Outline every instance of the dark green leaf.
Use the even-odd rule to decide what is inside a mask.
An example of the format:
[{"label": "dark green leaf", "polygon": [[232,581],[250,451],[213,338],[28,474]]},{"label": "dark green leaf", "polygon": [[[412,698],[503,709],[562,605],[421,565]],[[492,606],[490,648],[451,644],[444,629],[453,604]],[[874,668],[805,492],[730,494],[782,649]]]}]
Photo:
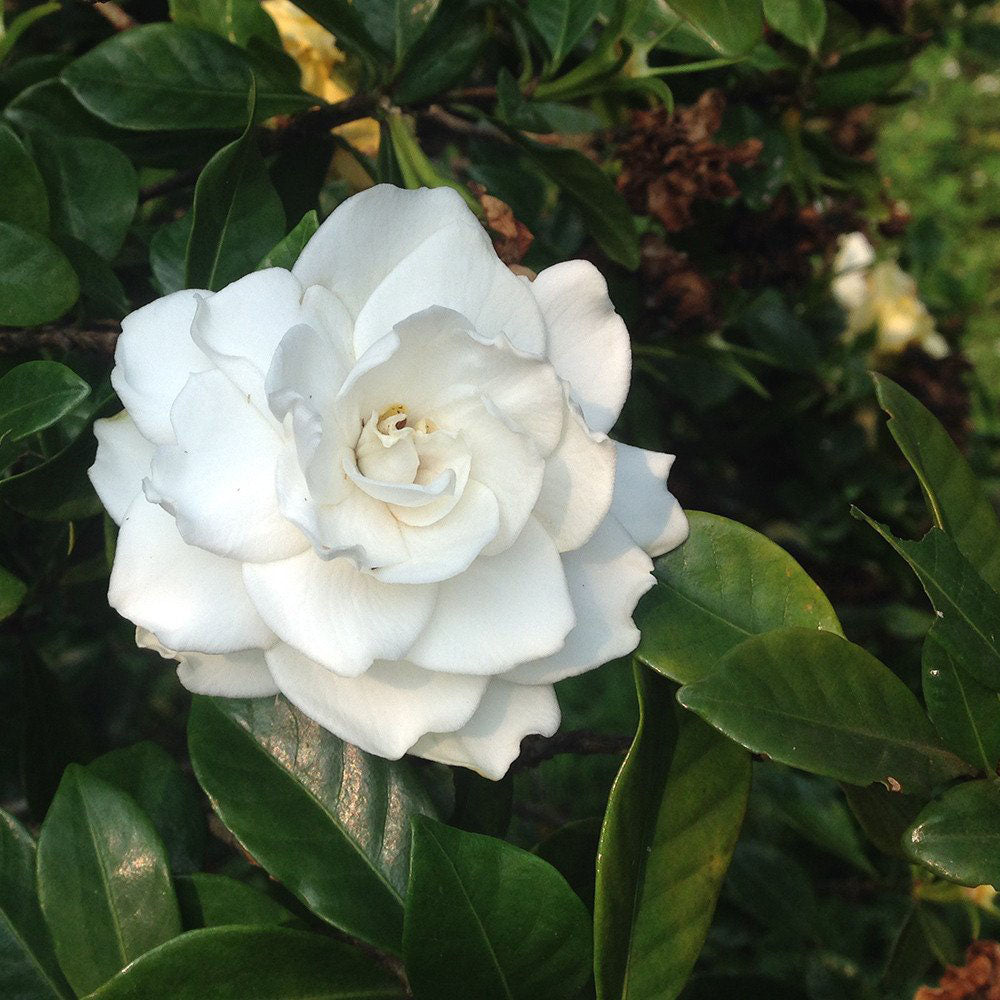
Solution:
[{"label": "dark green leaf", "polygon": [[[146,25],[114,35],[72,63],[62,74],[62,80],[86,109],[112,125],[135,130],[231,129],[244,127],[246,120],[246,95],[253,75],[244,52],[215,35],[189,27],[162,23]],[[316,99],[296,90],[276,91],[268,81],[262,81],[255,112],[261,118],[301,110],[316,103]]]},{"label": "dark green leaf", "polygon": [[63,1000],[73,995],[59,970],[49,933],[39,906],[35,886],[36,847],[30,836],[13,817],[0,809],[0,995],[7,1000]]},{"label": "dark green leaf", "polygon": [[1000,595],[986,584],[948,535],[934,526],[920,541],[898,540],[886,527],[862,514],[864,519],[904,558],[918,577],[936,612],[936,619],[929,634],[941,643],[963,669],[992,690],[1000,689]]},{"label": "dark green leaf", "polygon": [[865,650],[832,633],[801,628],[785,628],[748,639],[727,654],[713,673],[679,691],[679,701],[744,746],[781,762],[856,785],[880,781],[898,790],[921,791],[968,771],[967,766],[942,746],[932,725],[910,690],[886,667]]},{"label": "dark green leaf", "polygon": [[408,819],[415,814],[433,814],[433,808],[410,763],[385,761],[346,744],[280,699],[242,700],[196,698],[189,719],[189,744],[195,772],[223,822],[261,865],[323,919],[359,938],[398,952],[402,942],[403,906],[409,867]]},{"label": "dark green leaf", "polygon": [[389,54],[387,48],[380,46],[372,36],[367,26],[363,13],[359,12],[359,6],[371,7],[370,4],[356,5],[347,0],[301,0],[296,5],[332,33],[336,37],[338,45],[349,51],[353,50],[360,54],[368,57],[376,62],[387,62]]},{"label": "dark green leaf", "polygon": [[580,212],[589,231],[603,251],[614,261],[632,270],[638,267],[639,261],[638,237],[633,219],[627,205],[609,177],[593,162],[575,150],[546,146],[521,138],[521,144],[531,159],[553,181]]},{"label": "dark green leaf", "polygon": [[15,612],[20,605],[27,591],[27,587],[22,581],[0,566],[0,622]]},{"label": "dark green leaf", "polygon": [[77,278],[66,258],[46,236],[0,220],[0,326],[35,326],[57,319],[75,303],[80,292]]},{"label": "dark green leaf", "polygon": [[877,38],[873,41],[866,41],[842,53],[835,66],[818,77],[815,84],[815,100],[820,108],[847,108],[873,100],[884,99],[903,78],[909,67],[910,40],[897,37],[886,40]]},{"label": "dark green leaf", "polygon": [[16,453],[14,445],[28,436],[51,426],[68,413],[90,393],[90,386],[70,369],[58,362],[40,360],[26,362],[11,369],[0,380],[0,468],[4,467]]},{"label": "dark green leaf", "polygon": [[155,997],[173,1000],[357,1000],[403,1000],[405,992],[398,981],[344,944],[318,935],[284,928],[222,927],[190,931],[149,952],[97,991],[88,1000],[150,1000]]},{"label": "dark green leaf", "polygon": [[426,29],[436,14],[441,4],[440,0],[430,0],[424,3],[414,3],[410,0],[394,0],[395,34],[394,42],[397,62],[401,62]]},{"label": "dark green leaf", "polygon": [[978,21],[961,24],[961,35],[963,44],[973,50],[994,60],[1000,57],[1000,25],[984,21]]},{"label": "dark green leaf", "polygon": [[600,6],[599,0],[528,0],[527,9],[530,20],[544,40],[551,55],[550,71],[555,71],[584,35],[598,13]]},{"label": "dark green leaf", "polygon": [[185,930],[232,925],[284,925],[296,923],[298,918],[278,902],[250,886],[233,878],[216,874],[196,873],[175,878],[175,887]]},{"label": "dark green leaf", "polygon": [[81,994],[89,993],[146,952],[181,932],[180,917],[163,848],[150,821],[130,797],[77,765],[69,765],[43,824],[38,845],[38,879],[39,897],[62,970],[73,987]]},{"label": "dark green leaf", "polygon": [[38,169],[19,139],[8,125],[0,123],[0,175],[3,179],[4,196],[0,201],[0,221],[10,222],[22,228],[47,234],[49,225],[49,205],[44,183]]},{"label": "dark green leaf", "polygon": [[118,253],[135,214],[138,202],[138,183],[136,173],[129,159],[112,145],[97,139],[73,138],[38,132],[31,135],[30,145],[48,190],[54,239],[58,242],[66,235],[87,245],[101,257],[110,260]]},{"label": "dark green leaf", "polygon": [[892,792],[879,783],[864,787],[849,785],[842,786],[849,807],[870,841],[879,851],[890,857],[903,858],[902,836],[926,803],[926,798]]},{"label": "dark green leaf", "polygon": [[899,930],[891,948],[885,970],[880,984],[894,995],[899,994],[911,995],[934,961],[934,955],[928,943],[924,920],[920,919],[919,911],[924,908],[918,903],[914,903]]},{"label": "dark green leaf", "polygon": [[169,0],[170,15],[174,23],[213,32],[233,44],[245,48],[252,38],[257,38],[280,48],[280,37],[274,22],[257,0]]},{"label": "dark green leaf", "polygon": [[454,776],[455,807],[449,822],[451,826],[470,832],[501,838],[505,837],[511,818],[513,791],[513,775],[509,773],[499,781],[487,779],[466,768],[455,768]]},{"label": "dark green leaf", "polygon": [[217,290],[253,270],[261,259],[282,237],[285,226],[284,211],[279,197],[270,180],[264,162],[253,137],[253,116],[254,98],[252,90],[250,101],[250,120],[241,138],[220,150],[209,162],[199,176],[194,195],[191,229],[185,260],[185,287]]},{"label": "dark green leaf", "polygon": [[655,573],[659,584],[644,598],[637,617],[643,637],[636,655],[644,663],[682,683],[694,683],[712,670],[724,654],[750,636],[785,626],[799,625],[841,634],[840,624],[827,598],[794,559],[772,541],[742,524],[708,513],[688,512],[691,533],[685,544],[657,561]]},{"label": "dark green leaf", "polygon": [[10,22],[5,31],[0,37],[0,63],[5,59],[22,34],[34,23],[60,9],[61,4],[50,0],[50,2],[40,4],[22,11]]},{"label": "dark green leaf", "polygon": [[491,837],[459,831],[423,817],[413,819],[413,850],[410,889],[407,896],[404,947],[407,974],[416,1000],[439,1000],[443,997],[460,997],[464,1000],[572,1000],[589,975],[591,953],[590,922],[584,905],[556,871],[540,858]]},{"label": "dark green leaf", "polygon": [[745,54],[760,40],[763,30],[763,19],[760,0],[672,0],[670,7],[686,21],[715,49],[724,56],[735,57]]},{"label": "dark green leaf", "polygon": [[166,849],[172,872],[186,873],[197,869],[201,864],[205,838],[205,826],[200,798],[192,781],[166,751],[151,742],[142,742],[129,747],[109,752],[88,765],[88,771],[132,796],[152,822]]},{"label": "dark green leaf", "polygon": [[193,218],[190,212],[185,215],[162,226],[154,233],[150,243],[150,263],[155,285],[164,296],[185,287],[184,267],[188,243],[190,239]]},{"label": "dark green leaf", "polygon": [[640,704],[640,721],[637,735],[611,791],[598,853],[595,910],[595,974],[599,999],[670,1000],[678,995],[689,977],[708,930],[721,884],[739,834],[750,786],[750,760],[746,752],[686,712],[678,729],[673,684],[637,664],[636,675]]},{"label": "dark green leaf", "polygon": [[952,881],[971,886],[1000,883],[1000,790],[994,779],[962,783],[947,790],[920,813],[904,838],[904,844],[911,858]]},{"label": "dark green leaf", "polygon": [[948,534],[962,553],[994,589],[1000,589],[1000,521],[968,463],[938,420],[919,401],[883,375],[874,374],[878,402],[890,417],[887,426],[918,478],[930,513],[936,526]]},{"label": "dark green leaf", "polygon": [[108,261],[99,255],[89,246],[68,236],[60,238],[60,246],[77,274],[85,312],[92,317],[104,320],[111,318],[120,320],[131,311],[130,302],[123,286]]},{"label": "dark green leaf", "polygon": [[796,44],[806,49],[815,56],[818,52],[826,29],[827,14],[825,0],[763,0],[763,10],[768,23],[776,30]]},{"label": "dark green leaf", "polygon": [[257,266],[257,270],[273,267],[280,267],[290,270],[300,254],[305,245],[316,231],[319,225],[317,213],[314,209],[302,217],[298,224],[267,253]]},{"label": "dark green leaf", "polygon": [[929,715],[947,745],[969,763],[989,774],[995,773],[1000,759],[1000,693],[983,686],[958,664],[954,658],[932,633],[925,641],[922,660],[922,677],[924,698]]},{"label": "dark green leaf", "polygon": [[554,867],[566,880],[592,913],[594,905],[596,860],[602,823],[598,817],[591,817],[586,819],[571,821],[558,829],[535,846],[533,852]]}]

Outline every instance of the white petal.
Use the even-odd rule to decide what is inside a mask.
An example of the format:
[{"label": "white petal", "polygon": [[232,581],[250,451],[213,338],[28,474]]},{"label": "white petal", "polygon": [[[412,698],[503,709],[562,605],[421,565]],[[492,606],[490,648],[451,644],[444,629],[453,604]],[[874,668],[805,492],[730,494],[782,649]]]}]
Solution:
[{"label": "white petal", "polygon": [[132,418],[124,410],[113,417],[95,421],[94,429],[98,444],[95,462],[88,471],[91,482],[112,519],[120,524],[130,504],[141,491],[143,478],[148,475],[154,447],[141,433]]},{"label": "white petal", "polygon": [[607,514],[611,503],[615,479],[616,448],[604,435],[592,435],[574,408],[569,408],[564,425],[563,438],[554,452],[547,457],[540,494],[533,513],[550,534],[561,553],[576,549],[587,541]]},{"label": "white petal", "polygon": [[492,340],[504,335],[517,349],[542,358],[546,351],[546,333],[540,310],[528,287],[498,260],[488,235],[470,213],[469,221],[455,224],[434,234],[398,264],[374,290],[357,317],[354,334],[355,352],[360,355],[404,319],[433,306],[452,309],[466,318],[484,339]]},{"label": "white petal", "polygon": [[368,752],[390,759],[399,759],[419,737],[428,731],[457,729],[466,723],[476,710],[488,682],[487,678],[438,674],[420,669],[404,661],[374,663],[368,671],[357,677],[338,676],[285,644],[280,644],[266,654],[273,675],[285,697],[312,719],[334,734]]},{"label": "white petal", "polygon": [[122,333],[118,339],[115,352],[115,366],[111,376],[112,385],[144,436],[154,443],[166,443],[174,440],[169,408],[192,373],[206,370],[213,365],[191,338],[191,329],[199,299],[213,296],[209,291],[183,290],[161,298],[133,312],[122,320]]},{"label": "white petal", "polygon": [[492,780],[500,780],[520,753],[521,739],[530,734],[552,736],[558,728],[561,713],[552,686],[524,686],[508,683],[499,678],[492,678],[477,711],[466,725],[455,732],[430,733],[418,740],[410,749],[410,754],[447,764],[467,767]]},{"label": "white petal", "polygon": [[274,639],[250,602],[242,582],[240,564],[186,544],[178,532],[173,517],[140,494],[130,506],[121,524],[109,591],[109,603],[131,622],[154,633],[167,648],[215,653],[224,653],[270,645]]},{"label": "white petal", "polygon": [[321,560],[311,551],[277,563],[244,565],[244,578],[249,594],[264,619],[281,639],[340,675],[354,677],[366,671],[375,660],[401,660],[430,617],[435,604],[436,585],[397,586],[384,583],[357,569],[349,559]]},{"label": "white petal", "polygon": [[688,536],[688,522],[679,504],[666,487],[667,477],[675,456],[645,450],[615,442],[617,455],[615,484],[611,512],[621,523],[638,545],[650,555],[656,557],[680,545]]},{"label": "white petal", "polygon": [[517,666],[504,675],[505,679],[523,684],[548,684],[589,670],[631,652],[638,644],[640,635],[631,618],[640,597],[655,584],[651,559],[631,538],[612,515],[605,519],[589,541],[581,548],[563,555],[563,563],[578,623],[567,637],[563,648],[549,657]]},{"label": "white petal", "polygon": [[448,188],[405,190],[383,183],[344,200],[318,229],[299,255],[292,272],[305,286],[322,285],[337,292],[355,317],[375,288],[395,266],[437,231],[459,222],[468,225],[470,219],[478,224],[460,195]]},{"label": "white petal", "polygon": [[268,561],[287,558],[308,548],[308,540],[279,510],[275,483],[276,469],[282,446],[277,424],[248,401],[245,395],[218,370],[193,375],[175,403],[172,413],[177,445],[161,445],[153,456],[147,496],[173,514],[184,541],[225,557],[251,561]]},{"label": "white petal", "polygon": [[407,660],[429,669],[455,673],[498,674],[517,664],[548,655],[560,649],[575,620],[560,557],[546,531],[531,517],[516,542],[501,554],[478,558],[465,572],[442,583],[432,618],[407,655]]},{"label": "white petal", "polygon": [[464,572],[497,535],[500,524],[499,506],[492,491],[473,480],[469,480],[458,503],[446,516],[428,525],[412,526],[399,521],[398,528],[406,554],[404,559],[380,566],[372,571],[382,581],[405,584],[421,584],[451,579]]},{"label": "white petal", "polygon": [[590,262],[576,260],[557,264],[542,271],[529,286],[541,308],[549,332],[549,357],[559,375],[570,383],[572,396],[582,409],[588,426],[594,431],[608,432],[615,423],[627,396],[631,371],[631,349],[627,328],[610,301],[605,279]]},{"label": "white petal", "polygon": [[178,652],[163,646],[152,633],[140,628],[136,634],[136,642],[141,647],[155,650],[164,658],[178,661],[177,674],[184,687],[196,694],[237,698],[255,698],[275,695],[279,691],[269,671],[262,650],[256,649],[244,650],[226,654],[207,654],[195,652]]}]

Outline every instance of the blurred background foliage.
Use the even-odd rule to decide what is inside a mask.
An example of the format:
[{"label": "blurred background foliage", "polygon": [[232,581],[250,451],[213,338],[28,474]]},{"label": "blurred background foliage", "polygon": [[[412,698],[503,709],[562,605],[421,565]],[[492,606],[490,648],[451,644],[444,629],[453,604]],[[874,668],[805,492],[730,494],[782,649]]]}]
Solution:
[{"label": "blurred background foliage", "polygon": [[[66,765],[148,738],[184,764],[188,697],[165,664],[135,647],[130,627],[106,607],[107,569],[115,538],[86,480],[92,419],[117,409],[107,381],[115,324],[129,310],[185,283],[195,184],[207,160],[242,133],[243,102],[205,125],[179,104],[148,123],[99,85],[104,67],[89,52],[168,20],[239,46],[258,78],[260,188],[246,216],[254,242],[229,237],[227,267],[243,274],[304,219],[276,260],[293,259],[297,238],[352,192],[377,181],[458,186],[489,225],[505,261],[534,270],[580,255],[599,265],[634,338],[633,389],[616,437],[679,455],[670,484],[685,507],[719,513],[758,529],[792,552],[829,595],[847,632],[918,687],[920,643],[933,617],[915,581],[869,529],[848,515],[852,503],[911,538],[928,526],[917,483],[886,433],[867,370],[882,369],[929,406],[964,451],[996,499],[1000,478],[1000,4],[922,0],[766,1],[764,34],[746,51],[738,15],[696,31],[662,3],[439,3],[386,74],[370,52],[395,5],[356,0],[365,30],[339,42],[285,0],[222,4],[196,0],[38,6],[5,0],[6,36],[0,38],[0,224],[45,230],[51,304],[14,302],[21,245],[1,233],[0,375],[37,357],[61,361],[83,382],[65,384],[66,411],[43,429],[0,446],[0,561],[4,600],[19,607],[0,634],[0,804],[32,827],[42,819]],[[994,894],[941,884],[867,843],[836,784],[757,761],[748,818],[696,976],[685,997],[909,997],[977,937],[1000,937]],[[538,848],[586,898],[603,804],[621,759],[613,753],[552,756],[530,746],[515,775],[495,787],[468,777],[455,791],[462,824]],[[630,669],[624,661],[561,684],[564,727],[624,746],[638,716]],[[261,881],[224,838],[210,837],[206,869]],[[842,238],[862,232],[879,262],[898,262],[876,281],[872,262],[849,271]],[[43,191],[46,219],[25,218],[31,195],[3,178],[27,175]],[[340,110],[309,123],[300,86]],[[852,330],[850,294],[867,296],[868,319]],[[834,292],[846,270],[861,290]]]}]

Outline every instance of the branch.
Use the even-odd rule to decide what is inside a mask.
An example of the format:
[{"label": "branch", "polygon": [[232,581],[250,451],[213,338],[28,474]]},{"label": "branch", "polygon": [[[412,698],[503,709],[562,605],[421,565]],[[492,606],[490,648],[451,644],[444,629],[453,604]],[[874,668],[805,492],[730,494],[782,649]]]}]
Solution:
[{"label": "branch", "polygon": [[45,348],[67,351],[74,349],[91,351],[113,355],[120,330],[119,324],[112,322],[96,324],[92,327],[86,328],[49,326],[28,328],[0,328],[0,354],[12,354],[35,351]]},{"label": "branch", "polygon": [[557,732],[553,737],[529,736],[522,740],[520,755],[513,764],[511,770],[517,772],[532,768],[558,755],[570,753],[584,755],[602,754],[611,755],[623,755],[632,744],[632,737],[622,734],[601,733],[587,730]]}]

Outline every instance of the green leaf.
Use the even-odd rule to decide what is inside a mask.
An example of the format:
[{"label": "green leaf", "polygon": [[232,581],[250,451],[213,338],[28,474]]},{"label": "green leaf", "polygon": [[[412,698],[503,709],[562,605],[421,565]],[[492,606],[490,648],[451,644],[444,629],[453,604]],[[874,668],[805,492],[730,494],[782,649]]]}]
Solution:
[{"label": "green leaf", "polygon": [[253,925],[276,926],[298,923],[298,918],[278,902],[247,884],[223,875],[200,873],[176,877],[175,887],[185,930],[232,925]]},{"label": "green leaf", "polygon": [[711,672],[725,653],[752,635],[787,626],[801,626],[842,634],[835,612],[822,591],[791,556],[768,538],[735,521],[703,512],[688,512],[690,536],[682,546],[657,561],[655,571],[658,584],[643,600],[636,618],[643,635],[636,656],[649,666],[682,683],[693,683]]},{"label": "green leaf", "polygon": [[596,859],[602,823],[598,816],[568,822],[534,846],[532,852],[553,866],[565,879],[591,912],[594,908]]},{"label": "green leaf", "polygon": [[842,786],[849,807],[871,843],[881,852],[889,857],[904,858],[902,839],[904,833],[926,803],[926,798],[892,792],[879,783],[863,787],[847,785]]},{"label": "green leaf", "polygon": [[[115,35],[87,52],[64,70],[61,79],[87,110],[112,125],[135,130],[236,129],[246,124],[246,95],[253,75],[245,53],[212,33],[178,25],[160,23],[141,26]],[[255,114],[261,119],[304,109],[318,101],[296,89],[276,90],[270,81],[261,83]]]},{"label": "green leaf", "polygon": [[190,931],[146,954],[97,991],[87,1000],[149,1000],[154,997],[175,1000],[315,1000],[404,1000],[406,993],[398,981],[344,944],[319,935],[284,928],[222,927]]},{"label": "green leaf", "polygon": [[0,63],[4,60],[23,33],[34,23],[60,9],[61,3],[53,2],[43,3],[23,11],[11,21],[5,32],[0,33]]},{"label": "green leaf", "polygon": [[593,22],[600,8],[600,0],[528,0],[527,9],[528,17],[544,40],[551,55],[550,71],[556,71],[582,37]]},{"label": "green leaf", "polygon": [[875,530],[903,557],[917,576],[935,609],[937,618],[929,634],[941,643],[963,669],[992,690],[1000,690],[1000,595],[986,584],[948,535],[934,526],[919,542],[896,539],[887,528],[862,513],[856,513]]},{"label": "green leaf", "polygon": [[303,248],[318,228],[319,224],[317,213],[314,209],[303,216],[299,223],[270,250],[259,263],[256,269],[260,270],[272,267],[280,267],[290,270],[298,258]]},{"label": "green leaf", "polygon": [[598,999],[670,1000],[678,995],[688,979],[709,928],[718,893],[739,834],[750,788],[750,760],[746,752],[686,712],[678,729],[673,684],[637,664],[636,681],[639,690],[640,724],[633,744],[612,787],[598,852],[595,909],[595,971]]},{"label": "green leaf", "polygon": [[72,138],[45,133],[32,133],[30,144],[47,188],[51,209],[53,238],[59,243],[66,235],[86,244],[101,257],[110,260],[118,253],[134,217],[138,203],[138,182],[136,173],[129,159],[111,144],[96,139]]},{"label": "green leaf", "polygon": [[300,0],[295,5],[318,22],[335,36],[338,46],[347,51],[353,50],[377,63],[385,63],[389,61],[388,49],[376,43],[366,24],[363,12],[359,12],[359,7],[370,7],[370,4],[356,5],[347,0]]},{"label": "green leaf", "polygon": [[876,780],[906,792],[925,790],[968,771],[968,767],[942,746],[931,724],[911,691],[886,667],[865,650],[832,633],[801,628],[785,628],[748,639],[727,654],[712,674],[680,690],[679,701],[716,727],[751,750],[787,764],[853,784],[868,784]]},{"label": "green leaf", "polygon": [[252,701],[200,698],[194,699],[189,722],[189,744],[194,771],[219,816],[250,854],[271,874],[320,917],[352,935],[389,950],[399,951],[402,943],[403,907],[409,868],[408,820],[415,814],[433,815],[433,806],[408,761],[385,761],[344,743],[279,698]]},{"label": "green leaf", "polygon": [[193,222],[192,213],[187,214],[163,225],[154,233],[150,243],[150,264],[155,285],[164,296],[185,287],[185,259]]},{"label": "green leaf", "polygon": [[994,779],[964,783],[949,789],[921,812],[907,832],[904,843],[911,858],[951,881],[971,886],[1000,883],[1000,791]]},{"label": "green leaf", "polygon": [[935,525],[949,535],[961,552],[995,590],[1000,589],[1000,521],[970,466],[941,424],[923,404],[883,375],[873,374],[879,403],[890,417],[887,426],[918,478]]},{"label": "green leaf", "polygon": [[455,804],[449,823],[452,826],[469,832],[478,833],[503,839],[510,825],[513,796],[513,775],[509,773],[498,781],[490,780],[466,768],[456,768],[453,775]]},{"label": "green leaf", "polygon": [[128,295],[108,261],[99,255],[89,246],[69,236],[63,236],[60,240],[60,246],[77,275],[80,286],[84,313],[92,317],[102,319],[113,318],[119,320],[131,311]]},{"label": "green leaf", "polygon": [[12,129],[0,122],[0,175],[3,179],[4,197],[0,201],[0,221],[6,221],[22,228],[47,234],[49,226],[49,210],[48,199],[43,179],[30,155]]},{"label": "green leaf", "polygon": [[634,271],[639,263],[638,235],[632,216],[622,196],[610,178],[593,162],[575,150],[547,146],[519,137],[518,141],[536,164],[578,209],[587,228],[603,251],[614,261]]},{"label": "green leaf", "polygon": [[671,0],[670,8],[686,21],[715,49],[723,56],[734,57],[744,55],[761,39],[763,31],[763,19],[760,0]]},{"label": "green leaf", "polygon": [[413,848],[410,890],[407,897],[404,948],[407,975],[416,1000],[439,1000],[443,997],[460,997],[464,1000],[573,1000],[588,977],[591,957],[590,922],[585,907],[558,872],[540,858],[494,838],[460,831],[423,817],[413,819]]},{"label": "green leaf", "polygon": [[989,774],[995,773],[1000,760],[1000,693],[982,685],[963,669],[932,632],[925,640],[922,659],[922,686],[928,714],[947,745],[967,762]]},{"label": "green leaf", "polygon": [[395,29],[394,45],[397,63],[401,63],[434,18],[441,4],[441,0],[430,0],[424,3],[414,3],[410,0],[395,0],[394,5]]},{"label": "green leaf", "polygon": [[16,454],[15,444],[27,437],[53,425],[77,406],[90,392],[90,386],[66,366],[52,361],[39,360],[26,362],[11,369],[0,380],[0,469],[6,466]]},{"label": "green leaf", "polygon": [[26,585],[19,579],[0,566],[0,622],[14,613],[20,605],[27,591]]},{"label": "green leaf", "polygon": [[768,23],[777,31],[796,44],[804,48],[815,56],[818,52],[826,29],[827,15],[825,0],[763,0],[763,10]]},{"label": "green leaf", "polygon": [[249,121],[242,136],[213,156],[199,176],[194,193],[191,229],[185,260],[185,287],[217,290],[250,272],[284,234],[285,222],[283,206],[272,184],[253,136],[254,92],[252,87],[249,102]]},{"label": "green leaf", "polygon": [[280,48],[280,37],[274,22],[257,0],[169,0],[170,15],[175,24],[211,31],[235,45],[245,48],[253,37]]},{"label": "green leaf", "polygon": [[48,930],[38,903],[35,885],[36,847],[30,836],[14,818],[0,809],[0,995],[7,1000],[63,1000],[73,996],[59,969]]},{"label": "green leaf", "polygon": [[867,40],[840,52],[840,57],[835,66],[819,75],[814,86],[815,104],[822,109],[852,107],[866,102],[884,100],[907,73],[913,44],[911,40],[900,36],[887,38],[875,36],[874,40]]},{"label": "green leaf", "polygon": [[80,293],[77,278],[66,258],[46,236],[0,220],[0,326],[35,326],[57,319],[75,303]]},{"label": "green leaf", "polygon": [[158,745],[148,742],[108,752],[87,766],[88,771],[132,796],[149,818],[165,846],[172,872],[183,873],[196,870],[201,864],[205,840],[205,829],[201,800],[193,783],[171,756]]},{"label": "green leaf", "polygon": [[41,830],[38,846],[38,889],[42,909],[53,938],[60,965],[71,985],[82,995],[95,989],[140,956],[181,932],[180,918],[163,848],[150,821],[130,797],[77,765],[68,766]]}]

